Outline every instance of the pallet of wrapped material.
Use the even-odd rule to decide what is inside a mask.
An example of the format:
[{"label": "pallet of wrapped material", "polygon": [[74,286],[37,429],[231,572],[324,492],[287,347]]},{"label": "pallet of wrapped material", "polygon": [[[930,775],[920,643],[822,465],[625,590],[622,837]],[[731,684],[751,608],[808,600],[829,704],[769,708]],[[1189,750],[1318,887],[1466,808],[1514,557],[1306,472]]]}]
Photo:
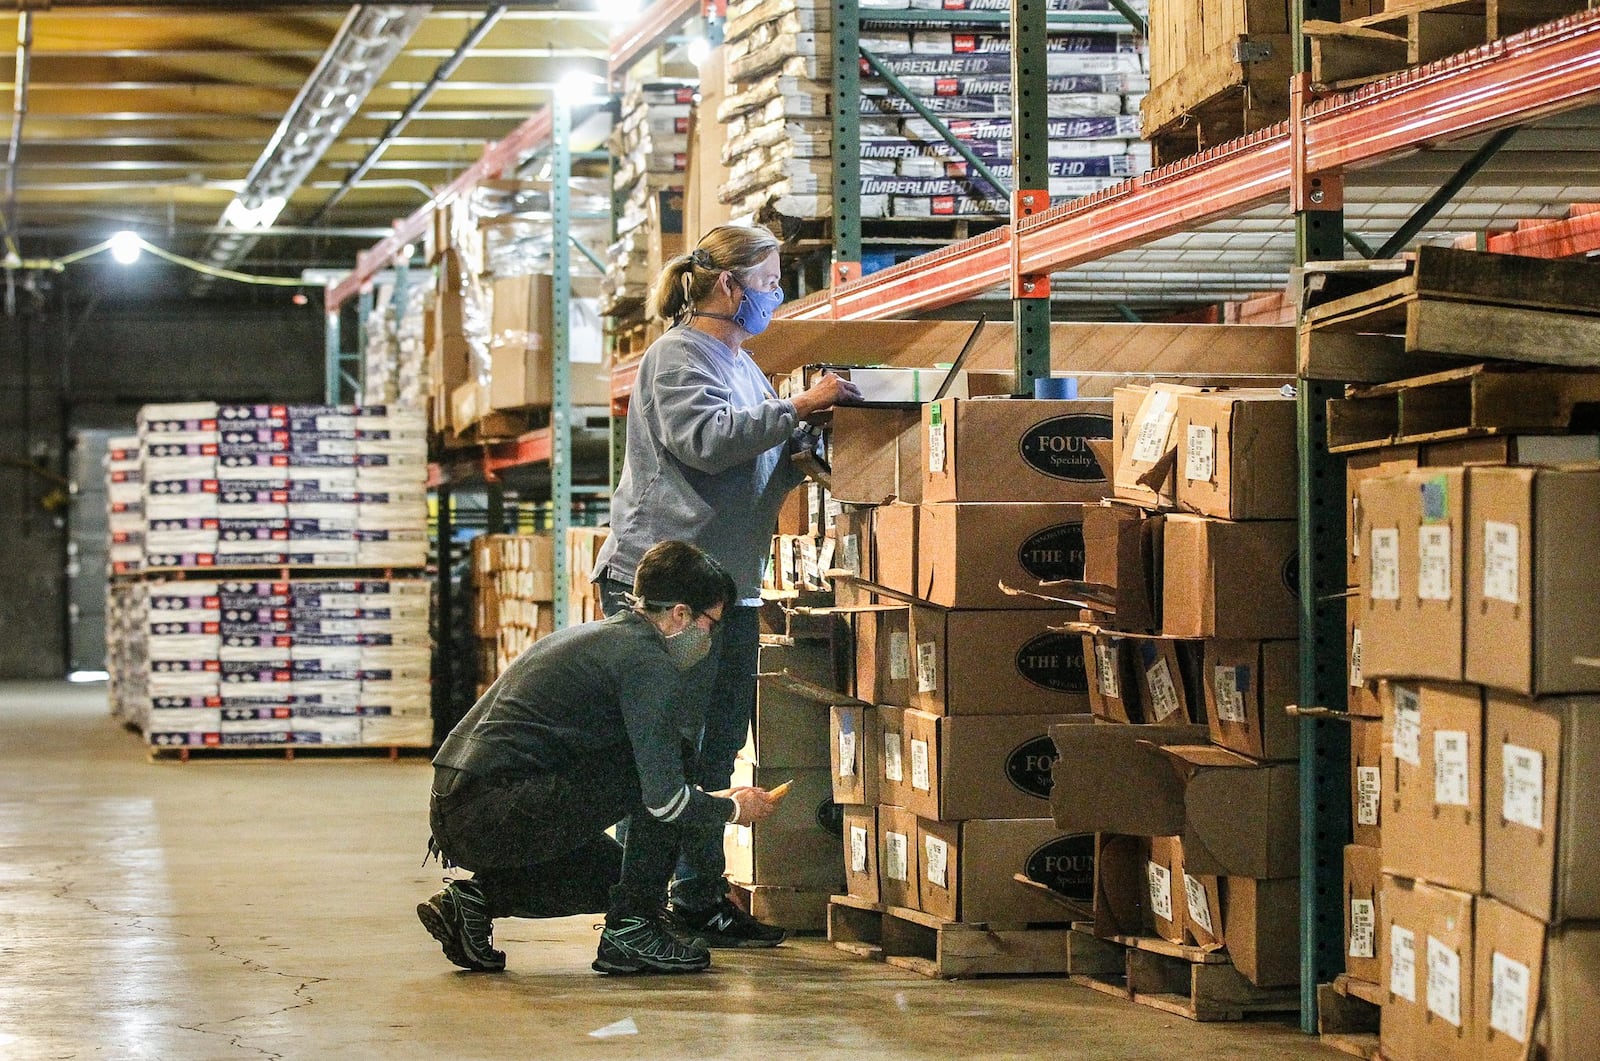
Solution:
[{"label": "pallet of wrapped material", "polygon": [[[1092,118],[1121,116],[1124,98],[1119,94],[1074,93],[1070,94],[1051,94],[1046,101],[1048,118]],[[922,98],[918,101],[926,110],[941,115],[969,117],[1008,116],[1012,113],[1012,97],[1008,94],[965,96],[948,95]],[[920,112],[899,94],[886,93],[863,95],[859,101],[859,112],[864,115],[912,115]]]},{"label": "pallet of wrapped material", "polygon": [[[824,75],[822,71],[831,69],[832,38],[830,34],[819,32],[804,32],[781,35],[763,46],[738,59],[730,59],[727,70],[729,83],[753,81],[765,74],[781,69],[813,79]],[[801,60],[798,70],[790,60]]]},{"label": "pallet of wrapped material", "polygon": [[726,98],[717,108],[717,119],[726,122],[733,118],[769,106],[776,101],[784,106],[779,113],[797,116],[818,116],[827,114],[832,90],[831,86],[815,80],[779,73],[767,77]]}]

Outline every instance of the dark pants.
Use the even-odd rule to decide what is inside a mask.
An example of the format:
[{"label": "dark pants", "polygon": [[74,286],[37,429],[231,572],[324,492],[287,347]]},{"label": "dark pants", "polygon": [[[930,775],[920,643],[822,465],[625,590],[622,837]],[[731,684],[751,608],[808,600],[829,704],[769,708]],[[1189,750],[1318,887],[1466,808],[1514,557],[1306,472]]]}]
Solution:
[{"label": "dark pants", "polygon": [[[485,893],[491,917],[543,918],[609,911],[612,918],[657,911],[681,845],[681,826],[659,822],[643,809],[631,748],[625,745],[606,754],[579,760],[567,773],[480,778],[445,768],[436,769],[430,808],[432,834],[447,861],[472,871]],[[625,848],[604,834],[609,825],[633,814],[634,823]]]},{"label": "dark pants", "polygon": [[[756,697],[760,618],[759,607],[734,607],[724,612],[709,660],[686,673],[682,695],[690,711],[681,713],[702,718],[698,763],[687,780],[709,792],[729,788],[737,754],[746,742]],[[682,850],[670,894],[675,904],[693,910],[704,910],[717,904],[726,896],[723,826],[716,824],[708,826],[689,826],[683,830]],[[632,589],[631,585],[608,577],[601,580],[603,610],[607,616],[627,607],[621,596]]]}]

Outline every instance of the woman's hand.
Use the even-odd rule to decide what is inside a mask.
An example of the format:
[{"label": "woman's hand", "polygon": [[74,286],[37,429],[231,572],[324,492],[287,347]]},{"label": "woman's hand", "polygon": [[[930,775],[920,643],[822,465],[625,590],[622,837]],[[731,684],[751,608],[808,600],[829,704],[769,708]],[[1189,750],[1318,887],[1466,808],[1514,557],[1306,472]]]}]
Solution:
[{"label": "woman's hand", "polygon": [[837,404],[848,404],[861,399],[860,390],[848,380],[830,372],[824,374],[812,387],[792,399],[797,415],[803,420],[818,412],[828,409]]}]

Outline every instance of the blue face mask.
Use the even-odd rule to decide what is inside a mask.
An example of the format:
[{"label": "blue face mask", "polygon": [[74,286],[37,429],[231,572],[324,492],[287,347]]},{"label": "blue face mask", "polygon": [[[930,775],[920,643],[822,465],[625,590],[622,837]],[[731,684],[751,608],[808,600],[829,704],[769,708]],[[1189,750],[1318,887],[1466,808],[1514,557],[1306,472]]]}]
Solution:
[{"label": "blue face mask", "polygon": [[769,292],[759,291],[740,283],[743,292],[740,302],[731,319],[736,326],[751,335],[757,335],[765,331],[771,321],[774,312],[784,301],[784,292],[780,289]]}]

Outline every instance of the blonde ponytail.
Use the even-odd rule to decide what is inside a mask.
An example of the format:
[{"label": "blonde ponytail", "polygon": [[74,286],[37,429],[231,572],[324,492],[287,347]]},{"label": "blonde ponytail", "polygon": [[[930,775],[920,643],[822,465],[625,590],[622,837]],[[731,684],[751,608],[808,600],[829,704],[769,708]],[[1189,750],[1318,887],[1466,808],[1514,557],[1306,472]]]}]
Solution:
[{"label": "blonde ponytail", "polygon": [[739,279],[779,248],[779,240],[766,228],[723,224],[706,233],[692,251],[671,260],[653,282],[646,306],[653,315],[671,323],[681,323],[692,315],[696,304],[710,295],[723,271],[731,272]]}]

